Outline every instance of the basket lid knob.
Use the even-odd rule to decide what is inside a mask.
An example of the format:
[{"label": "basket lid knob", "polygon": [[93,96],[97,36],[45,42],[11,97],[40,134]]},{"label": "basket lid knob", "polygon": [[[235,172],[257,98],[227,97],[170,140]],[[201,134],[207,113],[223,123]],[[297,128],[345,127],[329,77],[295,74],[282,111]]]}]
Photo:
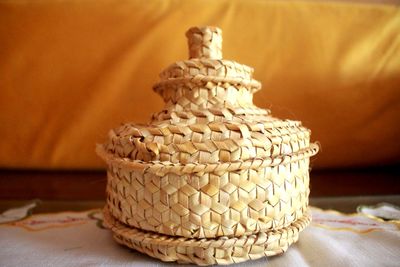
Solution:
[{"label": "basket lid knob", "polygon": [[193,27],[189,29],[186,33],[188,39],[189,53],[189,59],[197,58],[217,59],[216,60],[222,59],[222,32],[220,28],[209,26],[203,27]]}]

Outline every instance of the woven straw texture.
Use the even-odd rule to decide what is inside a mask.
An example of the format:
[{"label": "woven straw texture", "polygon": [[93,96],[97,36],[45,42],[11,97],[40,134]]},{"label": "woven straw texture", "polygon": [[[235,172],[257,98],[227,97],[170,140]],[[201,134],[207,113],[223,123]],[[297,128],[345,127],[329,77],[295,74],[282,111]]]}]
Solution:
[{"label": "woven straw texture", "polygon": [[224,237],[213,239],[201,239],[175,238],[165,235],[157,234],[140,230],[135,228],[130,228],[118,221],[105,208],[104,215],[104,222],[114,233],[115,240],[119,243],[166,262],[193,263],[200,265],[209,265],[218,264],[223,265],[242,262],[248,260],[254,260],[263,257],[277,255],[286,251],[290,245],[298,240],[299,234],[310,222],[310,217],[308,213],[298,220],[286,228],[267,232],[260,232],[254,235],[230,238]]},{"label": "woven straw texture", "polygon": [[[194,27],[187,32],[190,59],[174,63],[161,73],[161,81],[152,88],[166,100],[163,110],[153,115],[149,125],[125,124],[109,132],[109,142],[97,147],[97,152],[108,164],[107,202],[106,217],[117,241],[158,258],[168,261],[192,262],[198,264],[231,263],[267,255],[274,255],[286,249],[289,244],[297,240],[297,234],[309,220],[306,214],[309,194],[309,158],[317,153],[318,146],[310,143],[310,132],[297,121],[280,120],[271,116],[269,110],[260,109],[253,104],[253,95],[262,86],[252,78],[253,69],[239,63],[222,59],[222,38],[220,29],[213,27]],[[231,240],[247,240],[254,243],[260,235],[273,239],[270,246],[266,244],[244,247]],[[230,247],[224,247],[228,254],[218,251],[217,246],[196,248],[200,241],[218,245],[221,239],[229,241]],[[165,237],[169,240],[177,246],[165,244]],[[144,245],[142,239],[153,239]],[[174,242],[184,238],[184,243]]]}]

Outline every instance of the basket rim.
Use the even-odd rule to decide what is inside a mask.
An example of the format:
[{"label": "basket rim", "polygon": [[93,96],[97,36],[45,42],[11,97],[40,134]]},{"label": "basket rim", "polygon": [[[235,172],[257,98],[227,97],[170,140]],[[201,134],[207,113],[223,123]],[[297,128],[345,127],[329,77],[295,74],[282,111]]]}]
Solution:
[{"label": "basket rim", "polygon": [[210,82],[215,83],[228,83],[239,84],[249,89],[253,94],[261,89],[261,84],[259,81],[252,79],[248,79],[248,80],[240,78],[228,77],[209,76],[201,74],[198,74],[194,77],[186,77],[170,78],[167,80],[161,81],[157,83],[153,86],[153,91],[158,92],[166,87],[174,85],[191,84],[202,84]]},{"label": "basket rim", "polygon": [[107,152],[103,144],[96,144],[96,153],[108,164],[120,166],[128,170],[135,170],[145,172],[149,172],[158,175],[165,175],[166,173],[185,174],[201,173],[220,172],[243,170],[252,169],[257,169],[265,167],[272,167],[297,161],[302,159],[311,157],[317,154],[319,150],[319,146],[318,143],[311,143],[309,147],[294,153],[281,155],[271,158],[255,158],[243,161],[220,162],[212,163],[189,163],[185,164],[179,163],[175,163],[164,161],[151,161],[145,162],[145,161],[119,157],[112,153]]},{"label": "basket rim", "polygon": [[178,236],[171,236],[164,234],[145,230],[131,226],[126,225],[113,216],[109,210],[107,205],[104,206],[103,211],[105,226],[117,234],[131,234],[132,239],[140,240],[141,243],[146,244],[151,244],[156,240],[159,245],[176,245],[190,247],[201,247],[206,248],[208,247],[223,248],[223,244],[230,246],[232,242],[243,242],[248,245],[257,244],[263,239],[259,236],[267,237],[288,232],[295,228],[298,230],[303,229],[311,222],[311,213],[309,209],[304,213],[302,217],[293,222],[287,227],[276,229],[271,229],[267,231],[242,236],[230,237],[223,236],[212,238],[193,238]]}]

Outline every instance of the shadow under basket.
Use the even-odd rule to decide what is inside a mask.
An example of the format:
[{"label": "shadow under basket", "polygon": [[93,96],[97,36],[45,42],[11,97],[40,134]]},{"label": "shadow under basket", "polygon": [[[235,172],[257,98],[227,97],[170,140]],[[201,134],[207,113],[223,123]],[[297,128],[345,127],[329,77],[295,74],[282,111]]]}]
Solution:
[{"label": "shadow under basket", "polygon": [[194,263],[198,265],[210,265],[217,264],[224,265],[243,262],[249,260],[253,260],[268,256],[272,256],[281,254],[287,250],[290,245],[298,240],[299,234],[311,221],[310,212],[306,212],[303,217],[297,220],[288,226],[281,229],[258,233],[253,235],[237,237],[233,237],[205,238],[201,239],[170,236],[151,232],[125,225],[117,220],[111,215],[106,205],[104,209],[104,222],[106,227],[112,230],[114,239],[119,243],[143,253],[166,262],[190,263]]}]

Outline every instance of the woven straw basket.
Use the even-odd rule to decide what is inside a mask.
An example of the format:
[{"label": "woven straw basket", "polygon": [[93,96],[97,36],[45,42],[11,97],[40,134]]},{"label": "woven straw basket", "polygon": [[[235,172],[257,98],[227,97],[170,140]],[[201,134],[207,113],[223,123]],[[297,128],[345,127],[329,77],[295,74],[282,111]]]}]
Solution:
[{"label": "woven straw basket", "polygon": [[174,63],[160,74],[161,81],[152,88],[164,98],[165,106],[161,112],[154,114],[149,125],[126,124],[109,132],[109,142],[97,146],[97,152],[108,164],[107,204],[104,210],[105,223],[113,231],[116,241],[129,247],[165,261],[203,265],[235,263],[283,253],[291,243],[297,241],[299,232],[311,221],[307,211],[309,191],[309,158],[317,153],[318,146],[310,143],[310,131],[302,126],[299,121],[280,120],[271,116],[269,110],[260,109],[253,104],[253,94],[261,88],[261,84],[252,78],[253,68],[234,62],[222,59],[222,38],[220,29],[213,27],[193,27],[187,33],[190,59]]}]

